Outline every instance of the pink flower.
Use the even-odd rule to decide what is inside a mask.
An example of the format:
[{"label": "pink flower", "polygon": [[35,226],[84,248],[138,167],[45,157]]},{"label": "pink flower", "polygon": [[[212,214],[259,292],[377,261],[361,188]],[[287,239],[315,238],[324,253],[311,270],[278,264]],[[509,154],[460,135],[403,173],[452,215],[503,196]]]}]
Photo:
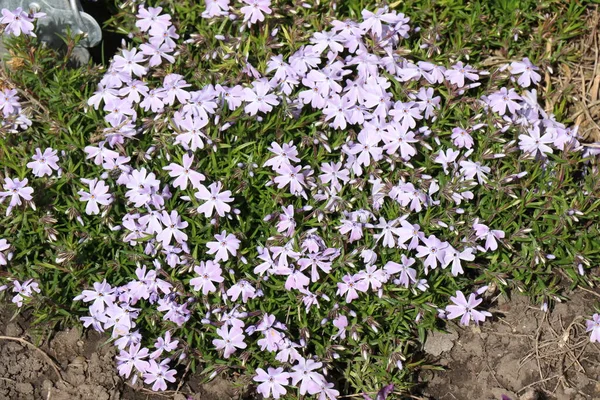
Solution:
[{"label": "pink flower", "polygon": [[82,190],[77,192],[81,196],[80,201],[87,201],[86,207],[85,211],[87,215],[96,215],[100,213],[98,204],[106,206],[113,202],[112,195],[108,193],[109,187],[101,180],[94,179],[92,180],[84,180],[88,184],[89,192]]},{"label": "pink flower", "polygon": [[295,233],[296,222],[294,220],[294,208],[292,204],[286,207],[282,207],[283,212],[279,216],[279,221],[277,224],[277,231],[284,234],[285,236],[290,237]]},{"label": "pink flower", "polygon": [[468,79],[472,81],[478,81],[479,77],[476,70],[469,65],[465,65],[459,61],[449,69],[445,71],[445,75],[449,82],[456,85],[459,89],[465,86],[465,79]]},{"label": "pink flower", "polygon": [[271,396],[272,393],[273,398],[278,399],[287,392],[283,385],[289,385],[290,374],[286,372],[283,372],[283,368],[274,368],[268,367],[268,372],[266,372],[261,368],[257,368],[256,371],[257,375],[253,377],[253,381],[261,383],[257,387],[256,391],[266,398]]},{"label": "pink flower", "polygon": [[347,295],[345,299],[347,303],[351,303],[351,301],[358,298],[358,291],[365,292],[368,290],[368,283],[360,279],[354,275],[347,274],[342,278],[342,282],[337,282],[337,289],[336,295],[341,296]]},{"label": "pink flower", "polygon": [[184,232],[180,231],[188,226],[188,223],[186,221],[182,221],[176,210],[172,210],[170,214],[165,211],[162,212],[161,221],[165,227],[156,237],[157,240],[162,242],[163,246],[166,246],[170,244],[172,238],[175,238],[176,242],[180,244],[186,242],[188,237]]},{"label": "pink flower", "polygon": [[219,350],[224,349],[224,358],[228,358],[238,349],[244,349],[248,346],[244,342],[245,336],[242,329],[237,326],[233,326],[229,329],[227,325],[224,325],[216,331],[220,338],[221,339],[214,339],[212,342],[218,351]]},{"label": "pink flower", "polygon": [[28,163],[27,167],[33,170],[33,174],[37,177],[42,177],[46,175],[52,175],[53,171],[59,169],[57,162],[59,159],[57,155],[57,150],[53,150],[52,148],[46,148],[43,154],[39,148],[36,148],[36,154],[32,157],[34,161]]},{"label": "pink flower", "polygon": [[254,24],[258,21],[264,21],[265,17],[263,13],[271,14],[272,10],[270,8],[271,0],[241,0],[248,5],[241,8],[240,10],[244,15],[244,23]]},{"label": "pink flower", "polygon": [[600,315],[596,313],[593,315],[591,320],[586,320],[586,332],[591,332],[590,337],[590,342],[600,342]]},{"label": "pink flower", "polygon": [[215,254],[215,262],[224,261],[228,261],[230,252],[234,257],[236,255],[240,245],[241,241],[232,234],[228,234],[223,230],[220,234],[215,235],[216,242],[207,242],[207,246],[209,249],[208,254]]},{"label": "pink flower", "polygon": [[314,360],[308,359],[300,358],[297,364],[292,368],[293,372],[290,375],[293,385],[300,383],[299,392],[302,396],[307,393],[312,395],[321,391],[321,383],[325,381],[323,375],[315,371],[316,370],[322,367],[322,363],[313,361]]},{"label": "pink flower", "polygon": [[8,243],[6,239],[0,239],[0,266],[3,265],[7,265],[7,259],[11,258],[10,257],[10,253],[8,256],[4,254],[4,251],[9,249],[10,248],[10,244]]},{"label": "pink flower", "polygon": [[20,181],[18,178],[12,179],[6,176],[4,186],[2,187],[6,190],[4,192],[0,192],[0,202],[6,198],[10,197],[9,207],[7,208],[6,215],[9,215],[11,211],[14,207],[22,204],[21,197],[26,201],[31,201],[32,199],[33,188],[26,186],[28,182],[27,177]]},{"label": "pink flower", "polygon": [[115,55],[113,62],[113,67],[131,75],[132,74],[136,75],[137,77],[141,77],[145,75],[147,71],[145,67],[139,64],[144,62],[146,60],[143,54],[138,52],[137,48],[134,48],[130,50],[122,50],[122,55]]},{"label": "pink flower", "polygon": [[228,15],[229,4],[229,0],[205,0],[206,6],[205,10],[202,12],[201,16],[204,18],[211,18],[217,16],[223,16]]},{"label": "pink flower", "polygon": [[167,166],[163,167],[163,169],[169,171],[169,176],[178,178],[173,181],[173,187],[178,187],[183,190],[187,189],[188,179],[194,188],[198,188],[202,187],[201,181],[205,179],[204,175],[191,169],[194,157],[184,153],[183,158],[183,166],[173,163]]},{"label": "pink flower", "polygon": [[148,357],[149,350],[146,348],[141,348],[141,344],[131,344],[128,351],[121,350],[119,356],[116,356],[117,362],[117,367],[119,374],[125,378],[129,377],[134,366],[139,373],[145,373],[151,364],[144,359]]},{"label": "pink flower", "polygon": [[253,82],[253,88],[244,88],[244,96],[243,100],[248,103],[244,109],[245,112],[252,116],[257,114],[258,110],[264,113],[270,112],[279,102],[276,95],[272,94],[268,94],[271,88],[267,80],[257,80]]},{"label": "pink flower", "polygon": [[170,382],[172,383],[176,381],[175,376],[177,371],[173,369],[169,369],[168,366],[169,359],[165,359],[159,364],[154,360],[150,360],[149,366],[146,371],[143,375],[145,384],[149,384],[154,383],[152,387],[152,391],[163,391],[167,389],[166,381]]},{"label": "pink flower", "polygon": [[523,134],[519,136],[519,148],[524,152],[529,154],[533,157],[538,156],[543,157],[553,152],[552,148],[548,144],[554,144],[554,138],[552,132],[547,132],[543,135],[540,134],[540,127],[536,125],[527,130],[528,135]]},{"label": "pink flower", "polygon": [[452,133],[451,138],[453,140],[453,144],[459,148],[465,148],[470,149],[474,146],[474,141],[472,137],[466,130],[458,127],[452,129]]},{"label": "pink flower", "polygon": [[[34,19],[29,17],[29,15],[20,7],[19,7],[13,12],[5,8],[2,8],[2,18],[0,18],[0,24],[6,24],[5,32],[14,36],[18,36],[22,33],[33,37],[37,36],[33,32],[34,26],[32,22]],[[39,18],[46,15],[42,13],[35,13],[34,18]]]},{"label": "pink flower", "polygon": [[256,297],[256,290],[250,283],[245,280],[241,280],[237,282],[237,283],[227,290],[227,294],[231,299],[233,301],[237,301],[241,294],[243,303],[247,303],[248,300]]},{"label": "pink flower", "polygon": [[472,320],[477,324],[484,321],[486,317],[490,317],[493,315],[486,311],[478,311],[474,309],[483,301],[477,298],[475,293],[471,293],[467,302],[467,300],[462,292],[458,291],[456,293],[456,297],[450,297],[450,300],[455,304],[446,306],[447,318],[452,319],[459,317],[461,317],[460,323],[463,325],[468,326],[470,321]]},{"label": "pink flower", "polygon": [[515,61],[510,64],[510,72],[514,75],[521,74],[517,81],[518,84],[523,87],[529,87],[533,83],[534,85],[538,83],[541,79],[541,75],[536,72],[540,69],[532,64],[528,58],[524,58],[521,62]]},{"label": "pink flower", "polygon": [[302,166],[292,166],[287,164],[283,164],[276,172],[280,175],[276,177],[275,176],[274,181],[279,189],[283,188],[288,185],[291,194],[298,196],[305,196],[304,186],[306,187],[305,177],[301,170],[302,170]]},{"label": "pink flower", "polygon": [[505,233],[500,230],[492,230],[487,226],[483,224],[478,223],[477,219],[473,225],[478,241],[479,240],[485,239],[485,249],[495,251],[498,247],[496,239],[501,239],[505,237]]},{"label": "pink flower", "polygon": [[138,20],[135,25],[143,32],[147,31],[154,26],[160,27],[164,29],[168,28],[171,24],[171,16],[167,14],[161,15],[162,9],[161,7],[150,7],[147,9],[142,5],[139,9],[137,16]]},{"label": "pink flower", "polygon": [[234,200],[231,196],[232,192],[228,190],[221,192],[223,186],[221,182],[214,182],[209,187],[210,191],[202,185],[198,187],[198,192],[195,193],[195,197],[200,200],[205,200],[204,204],[200,205],[196,210],[200,213],[204,213],[205,217],[209,217],[213,215],[213,210],[216,210],[218,215],[222,217],[232,209],[228,203]]},{"label": "pink flower", "polygon": [[218,263],[208,260],[208,261],[200,263],[200,266],[195,266],[194,270],[199,276],[190,280],[190,283],[195,291],[202,291],[203,295],[216,291],[216,287],[213,282],[221,283],[225,280],[222,276],[222,271]]}]

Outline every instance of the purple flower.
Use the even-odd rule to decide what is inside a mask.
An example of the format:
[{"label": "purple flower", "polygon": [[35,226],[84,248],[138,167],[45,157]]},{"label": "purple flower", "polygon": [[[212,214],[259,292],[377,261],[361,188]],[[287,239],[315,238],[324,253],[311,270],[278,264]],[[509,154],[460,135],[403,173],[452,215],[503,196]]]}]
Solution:
[{"label": "purple flower", "polygon": [[147,9],[142,5],[139,9],[137,16],[138,20],[135,25],[143,32],[147,31],[151,28],[155,26],[160,27],[164,29],[168,28],[171,24],[171,16],[167,14],[159,15],[162,11],[162,7],[150,7]]},{"label": "purple flower", "polygon": [[211,18],[217,16],[225,16],[229,14],[228,10],[229,8],[229,0],[205,0],[206,6],[205,10],[202,12],[201,16],[204,18]]},{"label": "purple flower", "polygon": [[455,304],[446,306],[447,318],[450,319],[454,319],[461,316],[460,324],[467,326],[472,319],[477,324],[484,321],[486,317],[492,317],[491,313],[484,311],[478,311],[474,309],[483,301],[478,299],[475,293],[471,293],[467,302],[467,300],[462,292],[458,291],[456,293],[456,297],[450,297],[450,300]]},{"label": "purple flower", "polygon": [[137,48],[134,48],[130,50],[122,50],[121,55],[115,55],[113,62],[113,67],[131,75],[132,74],[141,77],[145,75],[148,69],[138,64],[145,62],[146,60],[143,54],[138,52]]},{"label": "purple flower", "polygon": [[5,190],[4,192],[0,192],[0,203],[6,198],[10,197],[9,207],[7,208],[6,215],[9,215],[11,211],[14,207],[22,204],[21,197],[26,201],[31,201],[32,199],[33,188],[26,186],[28,182],[27,177],[20,181],[18,178],[12,179],[8,177],[5,177],[5,182],[3,186]]},{"label": "purple flower", "polygon": [[234,200],[231,196],[232,192],[228,190],[221,192],[223,186],[221,182],[215,182],[210,185],[208,189],[202,185],[198,186],[198,190],[195,194],[195,197],[200,200],[204,200],[206,202],[197,208],[198,213],[203,213],[207,218],[212,216],[214,210],[216,210],[218,215],[222,217],[231,210],[231,206],[228,203]]},{"label": "purple flower", "polygon": [[161,217],[161,221],[164,226],[164,228],[156,237],[157,240],[162,242],[163,246],[166,246],[170,244],[172,238],[175,238],[176,242],[180,244],[186,242],[188,237],[184,232],[180,231],[188,226],[188,223],[186,221],[182,221],[176,210],[172,210],[170,214],[163,210]]},{"label": "purple flower", "polygon": [[195,266],[194,270],[199,276],[190,280],[190,283],[195,291],[202,291],[203,295],[207,295],[208,293],[216,291],[216,287],[213,282],[221,283],[225,280],[222,276],[222,271],[218,263],[209,260],[207,261],[202,261],[199,266]]},{"label": "purple flower", "polygon": [[593,342],[600,342],[600,315],[596,313],[593,315],[591,320],[586,320],[586,332],[591,332],[590,337],[590,341]]},{"label": "purple flower", "polygon": [[501,239],[505,237],[505,233],[500,230],[492,230],[487,226],[483,224],[478,223],[478,220],[476,220],[473,225],[473,229],[474,229],[478,240],[485,239],[485,249],[495,251],[498,247],[496,239]]},{"label": "purple flower", "polygon": [[253,24],[259,21],[264,21],[265,17],[263,13],[271,14],[272,10],[270,8],[271,0],[241,0],[245,3],[249,5],[241,7],[240,11],[244,14],[244,23]]},{"label": "purple flower", "polygon": [[417,282],[416,277],[416,270],[410,267],[415,263],[415,258],[408,258],[404,253],[401,257],[401,264],[392,261],[388,261],[384,267],[384,270],[390,275],[400,273],[400,276],[398,280],[393,282],[402,285],[407,288],[412,284]]},{"label": "purple flower", "polygon": [[521,62],[515,61],[510,64],[510,72],[514,75],[521,74],[517,81],[518,84],[523,87],[529,87],[533,83],[534,85],[538,83],[541,79],[541,75],[536,72],[540,69],[532,64],[528,58],[524,58]]},{"label": "purple flower", "polygon": [[438,266],[438,262],[443,265],[444,261],[446,248],[448,247],[448,242],[443,242],[433,235],[431,235],[427,238],[421,238],[423,245],[417,247],[417,252],[416,256],[420,258],[427,257],[423,262],[425,268],[425,272],[427,275],[429,267],[430,268],[434,269]]},{"label": "purple flower", "polygon": [[365,292],[368,290],[368,283],[363,280],[359,279],[359,276],[347,274],[342,278],[342,282],[337,282],[337,290],[336,294],[339,296],[345,296],[346,303],[351,303],[351,301],[359,297],[358,291]]},{"label": "purple flower", "polygon": [[516,93],[514,89],[507,90],[504,86],[497,92],[491,94],[488,98],[488,103],[492,110],[500,115],[505,115],[507,107],[511,114],[515,114],[516,111],[521,109],[521,105],[515,100],[522,100],[521,96]]},{"label": "purple flower", "polygon": [[112,195],[108,192],[109,188],[104,181],[95,179],[91,180],[85,180],[83,182],[88,184],[89,192],[82,190],[77,192],[81,196],[80,201],[87,201],[85,212],[89,215],[96,215],[100,213],[99,204],[107,206],[113,202]]},{"label": "purple flower", "polygon": [[96,281],[93,285],[94,290],[83,290],[82,293],[74,298],[75,301],[81,300],[85,302],[94,302],[90,307],[90,311],[95,311],[99,313],[104,313],[106,307],[111,307],[116,300],[115,288],[112,288],[104,279],[102,283]]},{"label": "purple flower", "polygon": [[0,93],[0,110],[2,110],[4,117],[8,117],[21,111],[21,106],[17,94],[17,90],[13,89],[3,89]]},{"label": "purple flower", "polygon": [[275,142],[271,142],[271,147],[267,148],[270,152],[275,154],[275,156],[266,161],[263,165],[263,167],[269,166],[275,171],[280,169],[284,165],[291,166],[291,162],[299,162],[298,152],[296,147],[291,140],[289,143],[284,143],[282,146]]},{"label": "purple flower", "polygon": [[276,95],[268,93],[272,88],[266,80],[262,79],[263,80],[257,80],[253,82],[253,88],[245,88],[243,100],[248,103],[244,109],[245,112],[253,116],[259,111],[266,113],[270,112],[279,102]]},{"label": "purple flower", "polygon": [[287,392],[284,386],[289,384],[290,374],[286,372],[283,372],[283,368],[276,368],[268,367],[267,373],[261,368],[256,368],[256,376],[253,377],[253,381],[261,383],[257,387],[257,392],[266,398],[272,395],[274,399],[278,399]]},{"label": "purple flower", "polygon": [[227,294],[232,301],[237,301],[241,294],[243,303],[247,303],[248,300],[256,297],[256,290],[248,281],[244,280],[240,280],[230,288],[227,290]]},{"label": "purple flower", "polygon": [[289,189],[291,194],[298,196],[302,195],[304,198],[306,194],[305,195],[304,187],[306,187],[305,177],[302,171],[302,166],[293,166],[286,164],[284,164],[276,171],[279,175],[273,179],[279,189],[283,188],[289,185]]},{"label": "purple flower", "polygon": [[18,36],[22,33],[33,37],[37,36],[33,32],[34,27],[33,22],[35,18],[40,18],[46,15],[43,13],[35,13],[32,19],[20,6],[14,11],[12,12],[4,7],[1,11],[2,13],[2,18],[0,18],[0,24],[7,24],[4,29],[6,33],[16,36]]},{"label": "purple flower", "polygon": [[236,326],[232,326],[230,329],[226,324],[216,331],[220,338],[221,339],[214,339],[212,342],[217,350],[224,350],[224,357],[228,358],[238,349],[245,349],[247,346],[244,340],[245,336],[242,329]]},{"label": "purple flower", "polygon": [[538,125],[534,125],[533,127],[527,130],[528,135],[519,135],[519,148],[524,152],[529,154],[533,157],[538,155],[542,157],[553,152],[552,148],[547,145],[554,143],[554,138],[551,132],[547,132],[543,135],[540,134],[540,128]]},{"label": "purple flower", "polygon": [[465,87],[465,79],[468,79],[472,81],[478,81],[479,77],[476,70],[469,65],[465,65],[459,61],[449,69],[445,71],[445,76],[450,83],[454,84],[459,88]]},{"label": "purple flower", "polygon": [[39,148],[36,148],[36,154],[32,157],[34,161],[28,163],[27,167],[33,170],[33,174],[37,177],[42,177],[46,175],[52,175],[53,170],[58,170],[59,168],[57,162],[59,159],[57,155],[57,151],[50,148],[46,148],[43,154]]},{"label": "purple flower", "polygon": [[299,392],[302,396],[307,393],[312,395],[321,391],[321,385],[325,380],[322,374],[315,371],[322,367],[322,363],[314,361],[310,359],[299,358],[298,363],[292,369],[293,372],[290,375],[293,385],[300,383]]},{"label": "purple flower", "polygon": [[295,231],[296,223],[294,220],[294,205],[290,205],[286,207],[282,207],[282,212],[279,216],[279,221],[277,224],[277,231],[283,234],[288,237],[291,237]]},{"label": "purple flower", "polygon": [[451,138],[453,140],[453,144],[459,148],[465,148],[470,149],[474,146],[474,141],[472,137],[465,129],[458,127],[452,129],[452,133]]},{"label": "purple flower", "polygon": [[13,292],[18,293],[10,300],[18,306],[16,307],[22,307],[23,301],[27,298],[32,298],[33,292],[40,293],[39,285],[31,279],[29,279],[21,284],[19,281],[13,281]]},{"label": "purple flower", "polygon": [[159,337],[156,342],[154,346],[157,349],[149,355],[151,358],[156,360],[163,352],[171,352],[176,349],[179,342],[178,340],[171,340],[171,333],[172,332],[168,331],[164,333],[164,337]]},{"label": "purple flower", "polygon": [[188,154],[183,154],[183,166],[173,163],[168,166],[163,167],[163,169],[169,171],[169,176],[178,178],[173,181],[173,187],[178,187],[184,190],[187,188],[188,180],[189,180],[194,188],[198,188],[203,185],[200,183],[205,179],[204,175],[193,170],[191,168],[194,158],[193,156],[189,156]]},{"label": "purple flower", "polygon": [[8,243],[6,239],[0,239],[0,266],[3,265],[7,265],[7,261],[10,257],[10,253],[7,255],[4,254],[4,251],[9,249],[10,248],[10,244]]},{"label": "purple flower", "polygon": [[388,12],[388,7],[383,7],[385,8],[380,8],[374,13],[365,9],[361,13],[363,18],[363,22],[359,24],[361,29],[366,32],[370,32],[381,39],[383,30],[382,22],[390,23],[394,23],[397,19],[396,13]]},{"label": "purple flower", "polygon": [[154,360],[150,360],[149,364],[150,364],[143,375],[145,384],[149,384],[153,383],[152,390],[155,391],[163,391],[167,389],[166,381],[173,383],[175,380],[176,370],[168,368],[169,359],[165,359],[159,364]]},{"label": "purple flower", "polygon": [[451,270],[453,277],[464,273],[461,263],[461,261],[472,261],[475,259],[475,255],[472,254],[473,250],[472,248],[467,248],[461,252],[459,252],[450,245],[446,250],[445,258],[444,263],[444,268],[451,264],[452,264]]},{"label": "purple flower", "polygon": [[129,377],[134,366],[139,373],[145,373],[150,366],[149,362],[144,359],[148,357],[149,350],[146,348],[141,348],[141,344],[131,344],[128,351],[121,350],[119,355],[116,356],[117,362],[117,367],[119,374],[125,378]]},{"label": "purple flower", "polygon": [[216,234],[215,237],[216,241],[207,243],[207,247],[209,248],[208,254],[215,254],[214,262],[224,261],[228,261],[230,252],[235,257],[241,241],[232,234],[227,234],[224,229],[220,234]]}]

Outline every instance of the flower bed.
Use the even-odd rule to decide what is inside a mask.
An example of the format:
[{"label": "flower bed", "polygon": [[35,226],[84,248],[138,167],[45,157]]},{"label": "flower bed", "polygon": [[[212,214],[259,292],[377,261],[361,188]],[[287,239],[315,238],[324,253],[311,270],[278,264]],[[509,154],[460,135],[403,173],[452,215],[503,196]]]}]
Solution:
[{"label": "flower bed", "polygon": [[[409,375],[424,362],[416,356],[419,340],[442,319],[456,319],[465,325],[491,317],[480,296],[513,289],[530,292],[543,307],[560,299],[558,281],[561,276],[576,284],[590,282],[586,271],[598,258],[593,242],[598,233],[595,150],[579,143],[576,127],[565,126],[539,104],[536,88],[544,73],[526,57],[485,70],[456,59],[432,60],[431,46],[419,41],[419,28],[411,24],[410,16],[386,7],[363,9],[360,18],[334,19],[299,42],[292,40],[293,24],[269,29],[269,19],[279,20],[286,6],[263,0],[244,0],[243,5],[208,1],[199,18],[203,34],[178,31],[177,24],[191,16],[138,5],[120,15],[131,40],[112,59],[105,72],[96,67],[68,70],[66,57],[61,68],[43,69],[53,50],[40,48],[32,37],[18,37],[8,44],[25,64],[6,73],[14,81],[38,86],[39,92],[6,86],[0,101],[2,113],[2,207],[6,215],[0,248],[4,290],[16,293],[13,302],[39,308],[47,319],[79,317],[85,327],[108,333],[118,348],[117,367],[124,379],[141,380],[155,391],[165,390],[187,368],[204,368],[207,378],[226,370],[240,372],[265,397],[309,394],[323,399],[395,384],[398,390],[410,386]],[[7,34],[31,33],[30,16],[17,10],[21,23],[8,10],[2,13]],[[58,88],[65,92],[48,107],[68,123],[58,124],[36,98]],[[293,9],[298,16],[311,10]]]}]

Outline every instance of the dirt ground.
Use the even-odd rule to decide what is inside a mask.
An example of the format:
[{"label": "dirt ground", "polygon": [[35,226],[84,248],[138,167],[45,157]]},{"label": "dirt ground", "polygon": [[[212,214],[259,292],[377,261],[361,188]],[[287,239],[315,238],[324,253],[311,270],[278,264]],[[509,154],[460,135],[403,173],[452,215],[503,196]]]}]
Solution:
[{"label": "dirt ground", "polygon": [[496,308],[491,310],[494,315],[494,321],[485,323],[479,327],[460,327],[451,323],[447,333],[440,332],[430,335],[425,345],[425,352],[447,370],[442,372],[429,373],[421,375],[423,391],[426,399],[443,400],[477,400],[500,399],[503,394],[514,400],[538,400],[545,399],[568,400],[600,399],[600,345],[589,342],[589,337],[585,330],[585,318],[589,318],[592,305],[598,301],[598,295],[582,291],[571,294],[569,301],[557,304],[549,313],[541,311],[539,306],[534,306],[524,296],[516,296],[508,301],[502,297],[498,298]]},{"label": "dirt ground", "polygon": [[163,400],[167,399],[180,400],[231,400],[239,397],[232,383],[218,377],[208,385],[200,385],[201,376],[189,376],[178,392],[167,392],[158,395],[148,390],[134,389],[126,384],[117,374],[114,359],[116,352],[113,344],[104,344],[106,337],[90,330],[83,335],[79,329],[72,329],[58,332],[47,342],[37,347],[16,339],[25,340],[31,344],[35,342],[35,335],[31,334],[27,318],[20,316],[11,321],[12,314],[0,305],[0,400]]},{"label": "dirt ground", "polygon": [[[447,332],[432,332],[425,344],[424,349],[430,361],[444,367],[445,371],[425,372],[420,375],[420,395],[412,399],[447,400],[500,400],[503,394],[514,400],[540,400],[545,399],[568,400],[600,399],[600,346],[590,343],[584,323],[599,295],[580,290],[571,295],[568,302],[558,304],[547,314],[521,295],[508,300],[501,296],[493,302],[494,320],[477,327],[461,327],[449,322]],[[26,317],[18,317],[11,321],[11,314],[6,311],[0,313],[0,400],[165,400],[227,400],[240,398],[235,386],[226,380],[218,378],[207,386],[199,384],[201,377],[192,375],[187,378],[178,393],[170,392],[157,395],[147,390],[133,389],[121,380],[116,371],[114,362],[115,348],[110,344],[104,344],[105,337],[92,331],[81,334],[78,328],[59,332],[47,342],[37,347],[8,338],[22,339],[33,342]]]}]

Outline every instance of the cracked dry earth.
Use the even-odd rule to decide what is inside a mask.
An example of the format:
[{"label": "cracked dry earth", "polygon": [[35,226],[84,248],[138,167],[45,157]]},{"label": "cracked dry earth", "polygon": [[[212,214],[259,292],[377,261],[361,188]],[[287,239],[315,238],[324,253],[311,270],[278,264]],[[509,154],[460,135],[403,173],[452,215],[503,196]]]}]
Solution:
[{"label": "cracked dry earth", "polygon": [[503,394],[514,400],[540,400],[545,399],[568,400],[585,400],[600,399],[600,346],[596,343],[590,343],[588,335],[585,331],[585,320],[592,312],[592,305],[598,301],[599,294],[579,290],[570,295],[568,301],[558,304],[548,313],[541,311],[538,305],[533,305],[524,296],[515,296],[508,301],[500,296],[495,303],[494,320],[481,326],[460,327],[451,323],[448,332],[438,332],[429,336],[425,345],[425,352],[447,370],[422,375],[423,392],[427,399],[442,400],[499,400]]},{"label": "cracked dry earth", "polygon": [[[117,374],[114,361],[115,349],[110,343],[104,344],[106,337],[94,332],[87,332],[83,336],[77,328],[58,332],[38,347],[7,338],[24,339],[34,344],[36,335],[30,332],[29,324],[26,318],[19,316],[11,320],[12,315],[0,306],[0,373],[0,400],[160,400],[170,399],[177,400],[231,400],[239,397],[233,384],[226,380],[217,378],[208,385],[199,385],[200,378],[196,376],[189,377],[179,393],[170,392],[157,395],[147,391],[136,390],[125,384]],[[53,362],[58,370],[53,368]],[[63,380],[58,377],[59,372]]]}]

